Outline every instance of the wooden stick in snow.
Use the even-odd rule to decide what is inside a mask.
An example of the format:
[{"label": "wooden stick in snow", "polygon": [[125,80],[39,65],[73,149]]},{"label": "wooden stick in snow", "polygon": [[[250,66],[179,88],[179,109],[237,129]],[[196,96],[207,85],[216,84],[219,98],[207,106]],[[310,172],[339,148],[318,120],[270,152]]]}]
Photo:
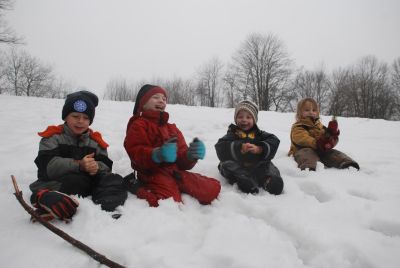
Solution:
[{"label": "wooden stick in snow", "polygon": [[14,186],[15,192],[14,194],[19,202],[26,211],[35,219],[48,229],[62,238],[74,246],[80,249],[86,253],[91,257],[100,263],[109,267],[114,268],[126,268],[119,264],[114,262],[103,255],[95,251],[91,248],[67,234],[50,223],[44,220],[35,212],[33,208],[26,203],[23,198],[22,193],[19,189],[14,175],[11,175],[12,181]]}]

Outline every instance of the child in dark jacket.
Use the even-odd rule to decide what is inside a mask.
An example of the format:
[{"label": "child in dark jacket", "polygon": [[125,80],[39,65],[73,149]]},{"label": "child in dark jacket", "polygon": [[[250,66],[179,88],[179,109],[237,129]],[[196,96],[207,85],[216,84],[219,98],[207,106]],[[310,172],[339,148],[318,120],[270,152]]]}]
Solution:
[{"label": "child in dark jacket", "polygon": [[321,161],[326,167],[333,167],[341,169],[353,167],[359,170],[359,164],[342,152],[333,148],[337,145],[340,132],[338,127],[338,123],[336,119],[331,120],[328,125],[328,127],[323,126],[319,117],[319,108],[317,102],[311,98],[305,98],[298,102],[296,117],[296,122],[292,125],[290,137],[291,139],[291,145],[289,153],[289,156],[293,155],[296,162],[301,170],[308,169],[312,171],[316,171],[317,161]]},{"label": "child in dark jacket", "polygon": [[138,198],[147,200],[150,206],[154,207],[158,206],[158,200],[172,197],[177,202],[182,202],[181,193],[186,193],[197,199],[201,204],[208,204],[217,198],[221,187],[218,180],[187,171],[194,167],[198,160],[204,158],[205,154],[205,147],[204,143],[196,138],[190,143],[188,148],[182,133],[175,124],[169,123],[169,115],[165,110],[167,103],[167,94],[166,90],[158,86],[150,85],[144,85],[138,93],[134,108],[133,115],[128,122],[124,146],[130,158],[132,168],[137,171],[137,176],[139,181],[134,192]]},{"label": "child in dark jacket", "polygon": [[123,204],[127,197],[127,193],[122,184],[122,177],[117,174],[112,174],[111,170],[113,162],[108,158],[107,151],[108,144],[102,138],[101,134],[90,129],[89,126],[93,121],[95,113],[95,108],[98,104],[98,99],[96,95],[87,91],[78,91],[67,96],[62,111],[62,119],[66,122],[62,125],[50,126],[44,131],[37,134],[42,137],[39,146],[39,153],[35,160],[38,170],[38,180],[30,185],[32,193],[31,202],[37,209],[38,214],[45,220],[51,220],[55,218],[63,220],[70,220],[75,213],[79,202],[72,195],[78,195],[84,197],[91,195],[94,203],[101,204],[102,210],[112,211],[118,206]]},{"label": "child in dark jacket", "polygon": [[231,184],[237,183],[239,189],[244,192],[255,194],[259,192],[260,187],[272,194],[278,195],[282,192],[284,184],[278,169],[271,161],[274,157],[278,148],[280,141],[275,135],[266,132],[259,129],[257,125],[258,113],[258,109],[257,105],[249,101],[242,101],[235,107],[234,120],[235,124],[231,124],[228,128],[227,134],[219,139],[215,147],[220,163],[218,166],[220,172],[228,181]]}]

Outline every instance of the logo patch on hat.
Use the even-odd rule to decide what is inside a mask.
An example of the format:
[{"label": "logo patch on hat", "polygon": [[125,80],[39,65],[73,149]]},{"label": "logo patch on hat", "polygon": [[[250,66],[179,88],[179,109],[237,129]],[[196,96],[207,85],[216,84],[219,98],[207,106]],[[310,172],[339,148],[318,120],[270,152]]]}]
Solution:
[{"label": "logo patch on hat", "polygon": [[87,104],[82,100],[78,100],[74,102],[73,106],[74,110],[78,112],[82,112],[86,111],[87,107]]}]

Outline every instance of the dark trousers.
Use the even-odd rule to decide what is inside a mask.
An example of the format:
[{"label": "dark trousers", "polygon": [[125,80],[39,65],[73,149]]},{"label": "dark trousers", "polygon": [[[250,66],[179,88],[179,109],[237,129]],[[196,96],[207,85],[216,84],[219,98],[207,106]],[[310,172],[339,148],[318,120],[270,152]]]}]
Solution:
[{"label": "dark trousers", "polygon": [[259,187],[260,187],[272,194],[278,195],[282,193],[283,188],[284,184],[282,178],[278,169],[272,162],[261,162],[254,166],[246,167],[235,161],[228,160],[220,163],[218,167],[221,174],[223,176],[227,179],[230,184],[237,183],[239,189],[246,193],[257,193]]},{"label": "dark trousers", "polygon": [[311,148],[304,148],[299,150],[294,154],[294,158],[298,165],[301,170],[309,169],[310,170],[316,170],[316,166],[318,161],[320,161],[328,168],[332,167],[336,168],[341,169],[347,168],[351,166],[357,169],[359,169],[358,163],[344,153],[338,150],[334,149],[328,150],[329,151],[319,153],[315,150]]},{"label": "dark trousers", "polygon": [[118,205],[123,205],[127,197],[127,192],[123,184],[123,179],[120,175],[111,173],[101,176],[90,176],[83,173],[78,173],[76,174],[69,174],[52,181],[46,181],[38,180],[31,184],[30,188],[33,193],[31,199],[35,197],[37,192],[42,189],[47,189],[57,191],[71,195],[76,195],[84,197],[91,195],[92,199],[95,204],[100,204],[102,209],[108,211],[113,211]]}]

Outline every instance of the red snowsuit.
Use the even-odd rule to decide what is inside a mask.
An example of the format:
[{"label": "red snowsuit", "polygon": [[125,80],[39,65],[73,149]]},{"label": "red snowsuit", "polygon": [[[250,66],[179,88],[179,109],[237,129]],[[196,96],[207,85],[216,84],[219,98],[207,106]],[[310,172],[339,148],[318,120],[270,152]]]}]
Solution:
[{"label": "red snowsuit", "polygon": [[[188,147],[182,134],[175,124],[168,123],[169,115],[167,112],[152,111],[145,111],[131,117],[128,123],[127,128],[124,146],[131,160],[131,165],[138,173],[139,180],[143,182],[144,186],[138,189],[137,194],[138,198],[146,199],[151,206],[158,206],[158,200],[172,197],[176,202],[182,202],[181,193],[186,193],[194,197],[202,204],[210,204],[218,195],[221,188],[219,181],[213,178],[207,177],[199,174],[186,171],[194,167],[197,161],[189,161],[186,155]],[[152,161],[152,151],[156,148],[162,146],[164,142],[174,137],[177,137],[177,159],[175,163],[164,163],[158,164]]]}]

